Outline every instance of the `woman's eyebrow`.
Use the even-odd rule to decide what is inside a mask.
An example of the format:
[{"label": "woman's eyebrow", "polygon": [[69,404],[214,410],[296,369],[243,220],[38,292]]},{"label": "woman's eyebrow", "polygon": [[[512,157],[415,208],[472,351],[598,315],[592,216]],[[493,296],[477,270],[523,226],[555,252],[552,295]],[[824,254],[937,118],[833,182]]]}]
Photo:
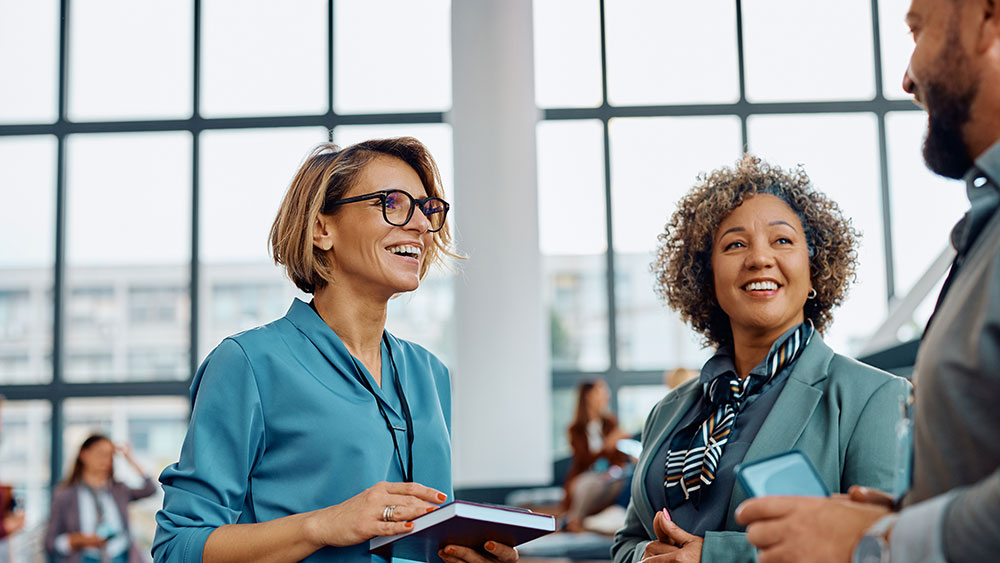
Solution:
[{"label": "woman's eyebrow", "polygon": [[777,220],[769,223],[769,226],[784,225],[788,226],[794,230],[796,230],[794,226],[790,223],[786,221],[781,220]]},{"label": "woman's eyebrow", "polygon": [[720,234],[718,238],[720,239],[726,235],[732,232],[744,232],[747,230],[743,227],[733,227]]}]

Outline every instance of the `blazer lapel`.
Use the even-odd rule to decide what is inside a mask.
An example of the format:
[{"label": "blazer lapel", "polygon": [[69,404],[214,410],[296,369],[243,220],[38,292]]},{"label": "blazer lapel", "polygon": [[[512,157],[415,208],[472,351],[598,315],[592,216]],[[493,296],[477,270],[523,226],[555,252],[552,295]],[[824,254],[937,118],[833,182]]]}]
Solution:
[{"label": "blazer lapel", "polygon": [[653,421],[653,425],[649,430],[649,436],[644,436],[643,453],[637,465],[632,482],[632,499],[638,499],[637,508],[641,520],[650,537],[655,537],[655,533],[652,527],[654,512],[645,489],[646,476],[651,469],[662,473],[663,468],[651,468],[652,458],[662,443],[671,433],[694,402],[700,398],[702,385],[697,378],[679,387],[665,398],[658,412],[672,412],[666,419],[658,417]]},{"label": "blazer lapel", "polygon": [[[744,457],[744,463],[785,452],[793,447],[804,430],[824,393],[818,385],[827,378],[827,367],[833,356],[833,352],[818,335],[814,334],[813,339],[795,363],[782,391],[747,451]],[[733,490],[728,513],[730,520],[737,506],[747,498],[744,490],[738,484]]]}]

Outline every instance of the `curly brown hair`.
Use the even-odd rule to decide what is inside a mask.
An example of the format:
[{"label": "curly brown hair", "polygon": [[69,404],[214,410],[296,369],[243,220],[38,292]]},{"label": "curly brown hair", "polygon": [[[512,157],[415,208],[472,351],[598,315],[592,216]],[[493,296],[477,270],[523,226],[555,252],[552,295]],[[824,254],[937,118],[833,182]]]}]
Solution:
[{"label": "curly brown hair", "polygon": [[787,171],[746,153],[733,168],[724,167],[707,174],[701,174],[692,190],[680,200],[676,210],[659,236],[656,256],[650,267],[655,277],[655,292],[702,336],[705,344],[720,347],[733,341],[729,316],[723,311],[716,298],[711,263],[713,237],[721,222],[746,200],[758,194],[769,194],[779,197],[797,214],[804,228],[810,259],[810,278],[817,295],[805,303],[804,315],[822,334],[832,321],[831,309],[842,303],[856,275],[857,247],[860,235],[843,215],[838,204],[816,189],[801,166]]}]

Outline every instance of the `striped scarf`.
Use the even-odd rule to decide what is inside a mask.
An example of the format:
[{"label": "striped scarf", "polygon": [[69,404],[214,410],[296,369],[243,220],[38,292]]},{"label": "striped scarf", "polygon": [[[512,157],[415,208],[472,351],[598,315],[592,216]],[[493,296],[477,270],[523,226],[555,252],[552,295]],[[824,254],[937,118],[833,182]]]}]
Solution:
[{"label": "striped scarf", "polygon": [[706,392],[708,403],[701,415],[693,422],[676,433],[670,444],[665,466],[665,485],[668,507],[673,508],[688,500],[692,501],[697,509],[703,489],[708,487],[715,479],[719,462],[738,415],[746,399],[758,393],[778,373],[797,358],[810,340],[813,333],[812,324],[802,323],[782,344],[770,351],[764,362],[767,372],[761,376],[753,373],[741,380],[731,372],[724,373],[708,384]]}]

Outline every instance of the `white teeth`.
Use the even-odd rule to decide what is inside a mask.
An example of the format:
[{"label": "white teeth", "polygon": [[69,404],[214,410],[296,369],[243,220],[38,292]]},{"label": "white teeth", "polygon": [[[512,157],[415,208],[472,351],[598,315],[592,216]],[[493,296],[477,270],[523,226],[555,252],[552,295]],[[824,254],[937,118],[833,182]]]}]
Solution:
[{"label": "white teeth", "polygon": [[387,248],[388,251],[394,254],[401,255],[411,255],[414,257],[420,258],[421,250],[419,247],[410,245],[400,245],[396,246]]},{"label": "white teeth", "polygon": [[744,289],[748,291],[763,290],[777,290],[779,286],[776,282],[770,281],[761,281],[757,282],[753,282],[745,286]]}]

